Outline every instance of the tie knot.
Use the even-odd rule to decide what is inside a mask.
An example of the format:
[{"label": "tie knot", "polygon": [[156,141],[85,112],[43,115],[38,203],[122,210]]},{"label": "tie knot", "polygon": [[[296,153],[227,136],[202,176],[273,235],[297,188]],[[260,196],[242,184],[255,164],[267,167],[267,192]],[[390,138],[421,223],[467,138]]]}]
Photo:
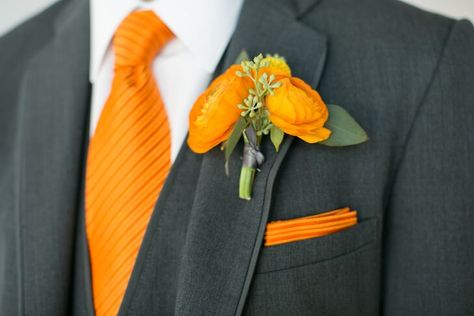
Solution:
[{"label": "tie knot", "polygon": [[170,40],[175,36],[170,30],[153,11],[148,10],[146,11],[135,11],[128,15],[120,24],[115,34],[113,41],[113,45],[115,52],[115,62],[116,66],[136,66],[150,63],[157,54],[164,46]]}]

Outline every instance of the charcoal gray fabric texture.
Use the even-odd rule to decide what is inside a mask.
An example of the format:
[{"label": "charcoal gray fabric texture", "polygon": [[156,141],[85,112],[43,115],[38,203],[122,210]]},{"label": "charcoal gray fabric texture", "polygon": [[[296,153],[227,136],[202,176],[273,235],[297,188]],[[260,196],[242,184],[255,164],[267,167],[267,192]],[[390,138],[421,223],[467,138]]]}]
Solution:
[{"label": "charcoal gray fabric texture", "polygon": [[[296,138],[286,137],[277,154],[268,140],[260,147],[266,159],[256,177],[252,201],[240,200],[237,196],[241,143],[230,160],[230,177],[225,176],[223,155],[218,147],[203,155],[194,154],[184,143],[155,207],[120,310],[122,315],[474,315],[474,28],[467,20],[457,21],[390,0],[246,0],[235,32],[215,75],[229,67],[244,48],[251,55],[274,52],[286,57],[294,73],[317,89],[326,102],[344,106],[366,130],[371,140],[361,145],[339,148],[308,144]],[[91,86],[89,82],[89,4],[87,0],[63,0],[0,38],[0,315],[93,315],[87,242],[84,230],[84,171],[87,152]],[[270,247],[262,247],[267,222],[316,214],[346,206],[358,210],[359,225],[327,236]]]}]

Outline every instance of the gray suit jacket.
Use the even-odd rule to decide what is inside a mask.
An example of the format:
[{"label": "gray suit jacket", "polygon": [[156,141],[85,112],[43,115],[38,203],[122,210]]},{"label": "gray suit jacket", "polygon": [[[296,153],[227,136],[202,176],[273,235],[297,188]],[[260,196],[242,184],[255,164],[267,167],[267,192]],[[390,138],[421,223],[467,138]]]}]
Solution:
[{"label": "gray suit jacket", "polygon": [[[387,0],[246,0],[240,20],[216,75],[231,64],[243,48],[253,55],[261,52],[285,55],[295,74],[316,87],[326,102],[343,105],[370,134],[370,141],[362,145],[343,148],[327,148],[287,137],[277,155],[268,141],[262,145],[267,160],[256,179],[252,201],[238,200],[239,155],[235,153],[230,162],[231,177],[225,177],[222,152],[216,149],[204,155],[196,155],[184,144],[158,201],[141,248],[119,315],[474,315],[474,32],[472,24],[427,13],[397,1]],[[93,315],[83,215],[82,182],[87,145],[91,86],[88,81],[89,47],[89,6],[87,0],[67,0],[57,4],[0,39],[0,315]],[[359,225],[333,235],[267,248],[261,246],[266,223],[271,220],[295,218],[330,210],[347,205],[359,211]]]}]

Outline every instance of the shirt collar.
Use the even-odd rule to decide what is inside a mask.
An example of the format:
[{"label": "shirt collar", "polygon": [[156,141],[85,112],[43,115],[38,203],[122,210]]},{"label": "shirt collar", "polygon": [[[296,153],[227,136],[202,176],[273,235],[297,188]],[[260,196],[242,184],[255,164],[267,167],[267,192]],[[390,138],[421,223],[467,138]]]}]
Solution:
[{"label": "shirt collar", "polygon": [[151,1],[135,0],[91,0],[91,48],[90,71],[90,80],[93,84],[97,77],[109,46],[116,29],[124,18],[135,9],[151,9],[162,19],[195,58],[196,63],[210,73],[214,72],[235,29],[243,0],[158,0]]}]

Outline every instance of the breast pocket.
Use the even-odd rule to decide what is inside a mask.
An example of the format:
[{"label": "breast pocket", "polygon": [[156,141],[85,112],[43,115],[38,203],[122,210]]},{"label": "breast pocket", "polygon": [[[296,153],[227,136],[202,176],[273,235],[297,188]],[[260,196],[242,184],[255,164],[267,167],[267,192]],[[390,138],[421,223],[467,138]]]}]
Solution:
[{"label": "breast pocket", "polygon": [[267,247],[262,247],[243,315],[300,315],[359,315],[370,316],[379,314],[380,276],[380,244],[378,240],[377,218],[360,220],[356,225],[341,231],[320,237],[308,239]]},{"label": "breast pocket", "polygon": [[331,259],[348,254],[361,248],[373,242],[376,238],[376,234],[377,218],[372,218],[361,221],[356,225],[342,231],[324,236],[267,247],[263,247],[261,251],[256,273],[262,273],[287,269],[312,264]]}]

